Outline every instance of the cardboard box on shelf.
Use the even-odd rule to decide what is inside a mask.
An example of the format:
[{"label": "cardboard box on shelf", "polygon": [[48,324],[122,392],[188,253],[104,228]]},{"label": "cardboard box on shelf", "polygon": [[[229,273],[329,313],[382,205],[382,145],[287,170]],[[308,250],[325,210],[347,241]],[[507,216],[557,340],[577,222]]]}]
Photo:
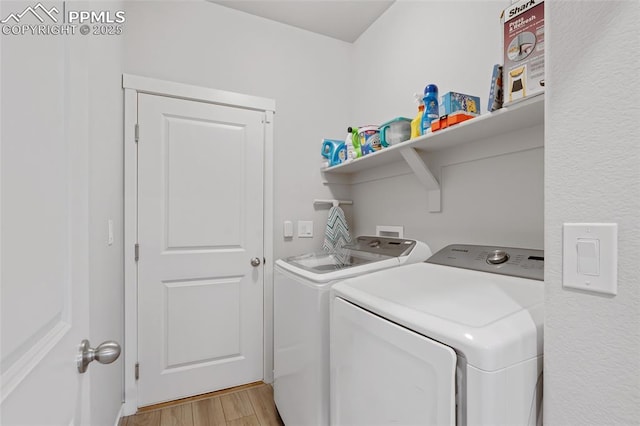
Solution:
[{"label": "cardboard box on shelf", "polygon": [[504,32],[504,63],[503,68],[504,100],[505,105],[540,94],[544,92],[544,76],[545,72],[544,55],[544,0],[521,0],[511,5],[503,12]]},{"label": "cardboard box on shelf", "polygon": [[455,92],[447,92],[441,97],[440,116],[452,114],[461,111],[473,115],[480,115],[480,98],[478,97]]},{"label": "cardboard box on shelf", "polygon": [[487,109],[488,112],[491,112],[501,108],[503,104],[503,81],[502,72],[503,68],[502,65],[497,64],[494,65],[492,75],[490,87],[490,91]]},{"label": "cardboard box on shelf", "polygon": [[450,115],[445,115],[436,120],[431,121],[431,131],[433,132],[438,131],[462,122],[472,119],[477,116],[466,113],[462,111],[459,111],[455,113]]}]

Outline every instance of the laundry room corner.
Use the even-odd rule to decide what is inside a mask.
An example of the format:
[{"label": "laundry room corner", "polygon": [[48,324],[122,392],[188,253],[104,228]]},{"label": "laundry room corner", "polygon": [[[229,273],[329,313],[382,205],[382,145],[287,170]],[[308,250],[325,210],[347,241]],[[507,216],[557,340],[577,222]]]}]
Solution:
[{"label": "laundry room corner", "polygon": [[[427,242],[434,252],[455,241],[476,244],[491,244],[542,249],[544,244],[544,120],[525,122],[514,131],[501,133],[499,128],[488,138],[473,139],[473,143],[419,155],[440,183],[441,211],[432,213],[427,190],[403,160],[352,174],[354,233],[359,236],[375,233],[376,225],[403,225],[406,235]],[[396,2],[355,41],[353,55],[354,79],[351,86],[353,123],[381,123],[398,116],[413,117],[416,110],[413,94],[422,90],[427,82],[437,83],[441,93],[453,91],[480,95],[480,114],[486,114],[492,66],[502,61],[500,17],[505,6],[503,1],[463,2]],[[425,24],[429,34],[442,35],[442,42],[429,44],[425,37]],[[378,58],[375,68],[371,66],[373,58]]]}]

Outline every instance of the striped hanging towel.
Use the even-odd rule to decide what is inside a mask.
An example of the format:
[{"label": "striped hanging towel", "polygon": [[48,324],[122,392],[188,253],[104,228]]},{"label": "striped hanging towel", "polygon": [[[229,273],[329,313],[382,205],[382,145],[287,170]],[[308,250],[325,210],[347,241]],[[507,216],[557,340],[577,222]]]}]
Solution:
[{"label": "striped hanging towel", "polygon": [[325,232],[325,237],[323,245],[323,250],[331,252],[335,252],[339,254],[343,254],[341,250],[343,246],[351,242],[351,238],[348,225],[343,210],[338,206],[333,206],[329,211],[327,224]]}]

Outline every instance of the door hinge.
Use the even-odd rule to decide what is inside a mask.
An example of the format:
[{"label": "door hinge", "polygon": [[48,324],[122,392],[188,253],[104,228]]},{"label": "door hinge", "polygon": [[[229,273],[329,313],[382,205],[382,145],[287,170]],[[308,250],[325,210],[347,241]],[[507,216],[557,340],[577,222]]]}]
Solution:
[{"label": "door hinge", "polygon": [[139,259],[139,245],[137,242],[134,247],[134,256],[136,263]]},{"label": "door hinge", "polygon": [[137,122],[135,125],[135,143],[138,143],[139,139],[139,125]]},{"label": "door hinge", "polygon": [[135,366],[135,380],[139,380],[139,363],[136,363]]},{"label": "door hinge", "polygon": [[272,111],[266,111],[264,114],[262,121],[263,124],[268,124],[272,123],[272,119],[273,113]]}]

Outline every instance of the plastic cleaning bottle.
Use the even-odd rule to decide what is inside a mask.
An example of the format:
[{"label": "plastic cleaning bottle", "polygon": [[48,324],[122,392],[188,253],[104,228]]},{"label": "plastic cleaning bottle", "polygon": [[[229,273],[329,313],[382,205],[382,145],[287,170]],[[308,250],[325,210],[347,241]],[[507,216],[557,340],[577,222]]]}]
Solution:
[{"label": "plastic cleaning bottle", "polygon": [[425,87],[423,100],[424,102],[424,112],[423,116],[421,130],[423,135],[430,131],[431,121],[439,119],[438,91],[438,87],[434,84],[430,84]]},{"label": "plastic cleaning bottle", "polygon": [[323,139],[323,142],[321,151],[321,155],[328,160],[328,166],[330,167],[338,165],[346,161],[347,155],[347,149],[344,141],[339,140],[327,139]]},{"label": "plastic cleaning bottle", "polygon": [[411,132],[410,139],[416,138],[422,135],[422,121],[424,110],[424,103],[422,97],[419,93],[415,93],[414,96],[415,100],[418,105],[418,111],[415,117],[411,122]]},{"label": "plastic cleaning bottle", "polygon": [[347,158],[345,162],[348,162],[356,158],[356,154],[353,143],[353,136],[351,127],[350,127],[346,130],[348,131],[347,135],[345,139],[345,143],[347,150]]},{"label": "plastic cleaning bottle", "polygon": [[358,133],[358,128],[356,127],[349,127],[347,132],[351,132],[352,136],[352,142],[354,153],[354,159],[359,158],[363,156],[361,145],[360,137]]}]

